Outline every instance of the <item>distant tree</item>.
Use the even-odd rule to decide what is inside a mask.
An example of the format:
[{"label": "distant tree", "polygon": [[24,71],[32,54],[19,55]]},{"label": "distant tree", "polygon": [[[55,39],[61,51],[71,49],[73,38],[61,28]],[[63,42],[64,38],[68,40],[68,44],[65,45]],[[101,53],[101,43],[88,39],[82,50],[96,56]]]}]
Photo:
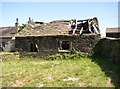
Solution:
[{"label": "distant tree", "polygon": [[26,24],[21,24],[23,25],[19,26],[19,28],[18,32],[19,32],[26,27]]}]

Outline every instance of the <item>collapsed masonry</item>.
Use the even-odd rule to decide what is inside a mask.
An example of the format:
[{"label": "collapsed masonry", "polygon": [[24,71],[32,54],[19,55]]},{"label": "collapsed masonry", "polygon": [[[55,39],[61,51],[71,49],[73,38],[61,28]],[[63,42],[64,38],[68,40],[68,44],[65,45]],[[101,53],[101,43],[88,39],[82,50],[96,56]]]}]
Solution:
[{"label": "collapsed masonry", "polygon": [[88,53],[92,52],[92,49],[99,39],[100,37],[100,32],[97,18],[96,17],[92,19],[80,20],[61,20],[53,21],[48,23],[40,22],[33,22],[33,21],[29,19],[28,23],[25,28],[16,35],[16,50],[22,53],[26,52],[25,53],[25,54],[30,53],[36,52],[40,57],[42,56],[46,56],[52,54],[64,52],[67,53],[72,53],[74,49],[79,50],[77,51],[88,52]]}]

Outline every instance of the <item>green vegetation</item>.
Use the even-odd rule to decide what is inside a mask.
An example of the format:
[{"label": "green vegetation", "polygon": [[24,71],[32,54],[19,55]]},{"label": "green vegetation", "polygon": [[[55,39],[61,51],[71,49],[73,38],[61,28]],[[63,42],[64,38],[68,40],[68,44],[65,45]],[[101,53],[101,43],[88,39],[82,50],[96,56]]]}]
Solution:
[{"label": "green vegetation", "polygon": [[19,26],[19,28],[18,32],[19,32],[26,27],[26,24],[21,24],[23,25]]},{"label": "green vegetation", "polygon": [[46,58],[49,60],[62,60],[75,59],[79,59],[84,58],[88,56],[88,54],[83,52],[77,52],[77,51],[73,54],[65,54],[67,53],[62,54],[58,54],[52,55]]},{"label": "green vegetation", "polygon": [[[77,55],[78,58],[72,57],[76,59],[74,61],[70,55],[71,54],[63,54],[65,55],[56,54],[56,56],[49,57],[50,60],[48,60],[37,58],[25,58],[15,59],[13,55],[13,59],[9,60],[6,60],[1,62],[2,66],[2,76],[1,74],[2,80],[2,87],[112,87],[119,86],[118,77],[118,71],[120,68],[118,65],[109,63],[109,62],[99,59],[92,57],[88,57],[82,56],[82,57],[80,56],[85,54],[79,54],[79,58]],[[64,58],[66,59],[71,58],[68,60],[60,60],[57,58]],[[59,60],[55,60],[52,58],[55,58]]]}]

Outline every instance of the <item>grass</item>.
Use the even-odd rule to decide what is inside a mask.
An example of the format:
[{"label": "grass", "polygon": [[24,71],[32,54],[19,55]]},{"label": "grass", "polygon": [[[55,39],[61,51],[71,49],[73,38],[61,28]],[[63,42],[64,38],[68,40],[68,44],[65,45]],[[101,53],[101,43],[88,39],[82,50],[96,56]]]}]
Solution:
[{"label": "grass", "polygon": [[[35,58],[24,58],[7,60],[1,62],[2,66],[2,76],[1,74],[2,82],[2,87],[115,87],[116,85],[112,82],[111,81],[113,80],[111,76],[115,75],[118,70],[117,68],[119,68],[116,66],[114,67],[110,67],[112,70],[108,72],[107,76],[106,73],[100,65],[100,63],[105,64],[104,67],[105,68],[109,67],[110,65],[108,65],[109,63],[108,64],[102,60],[97,60],[97,58],[94,62],[93,58],[89,57],[87,58],[80,58],[73,60],[72,59],[68,60],[47,60]],[[118,80],[114,80],[114,82],[116,81]],[[114,73],[111,72],[114,71]]]}]

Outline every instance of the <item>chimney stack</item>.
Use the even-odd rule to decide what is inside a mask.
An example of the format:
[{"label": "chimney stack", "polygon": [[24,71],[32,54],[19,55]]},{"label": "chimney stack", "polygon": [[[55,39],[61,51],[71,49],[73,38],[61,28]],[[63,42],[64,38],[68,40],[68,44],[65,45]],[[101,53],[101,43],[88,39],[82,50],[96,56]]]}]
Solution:
[{"label": "chimney stack", "polygon": [[15,28],[16,26],[18,29],[19,23],[18,22],[18,18],[16,18]]},{"label": "chimney stack", "polygon": [[29,16],[29,20],[28,23],[32,22],[31,18]]}]

